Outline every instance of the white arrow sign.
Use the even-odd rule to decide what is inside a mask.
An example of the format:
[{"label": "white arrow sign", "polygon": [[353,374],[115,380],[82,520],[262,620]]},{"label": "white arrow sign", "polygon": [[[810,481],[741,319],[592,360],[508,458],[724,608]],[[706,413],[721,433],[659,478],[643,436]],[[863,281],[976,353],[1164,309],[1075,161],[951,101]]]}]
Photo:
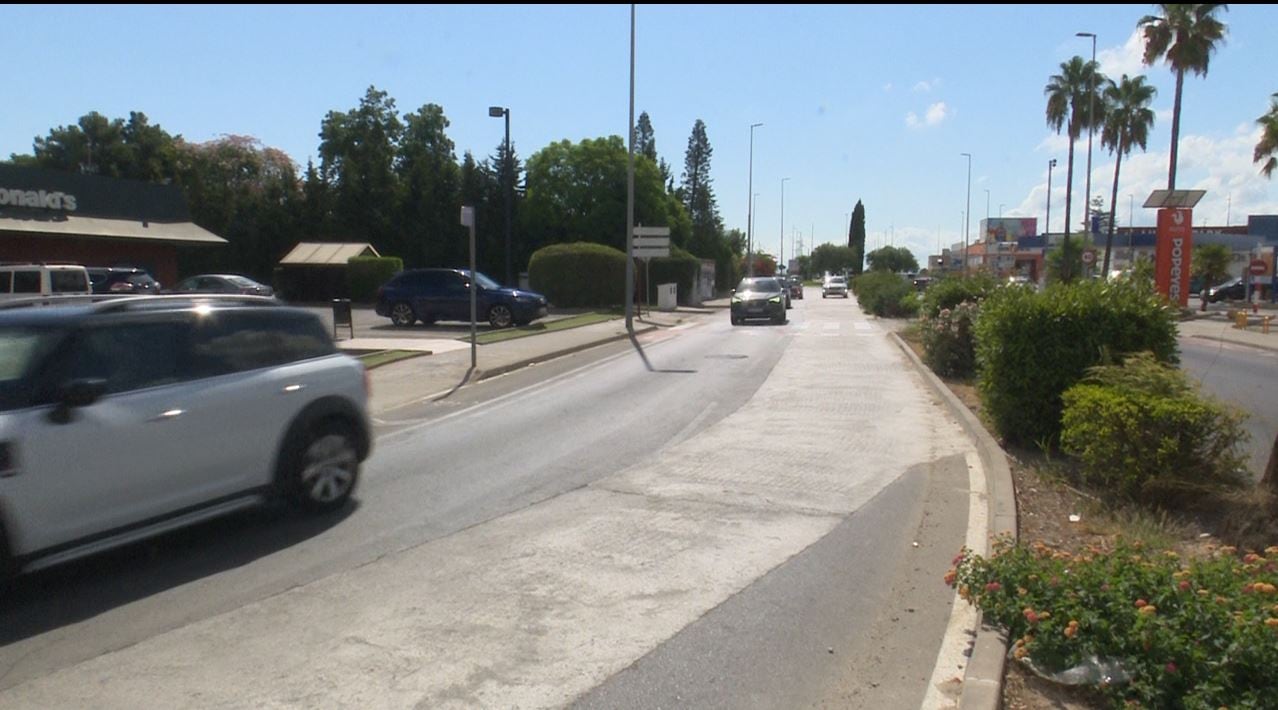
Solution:
[{"label": "white arrow sign", "polygon": [[634,237],[632,242],[635,249],[648,248],[661,248],[668,249],[670,244],[670,237]]},{"label": "white arrow sign", "polygon": [[667,227],[653,227],[635,226],[633,234],[637,237],[668,237],[670,234],[670,229]]}]

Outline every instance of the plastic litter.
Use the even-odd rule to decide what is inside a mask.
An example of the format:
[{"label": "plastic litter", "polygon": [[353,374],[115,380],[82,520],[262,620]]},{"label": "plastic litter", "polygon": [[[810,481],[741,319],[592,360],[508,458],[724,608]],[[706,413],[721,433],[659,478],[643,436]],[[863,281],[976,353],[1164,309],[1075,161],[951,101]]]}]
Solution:
[{"label": "plastic litter", "polygon": [[[1102,659],[1094,655],[1085,659],[1076,666],[1055,672],[1044,669],[1035,664],[1029,655],[1019,660],[1023,665],[1040,678],[1063,685],[1072,686],[1087,686],[1120,685],[1130,682],[1133,676],[1125,669],[1121,660],[1109,658]],[[1009,649],[1009,657],[1014,659],[1013,649]]]}]

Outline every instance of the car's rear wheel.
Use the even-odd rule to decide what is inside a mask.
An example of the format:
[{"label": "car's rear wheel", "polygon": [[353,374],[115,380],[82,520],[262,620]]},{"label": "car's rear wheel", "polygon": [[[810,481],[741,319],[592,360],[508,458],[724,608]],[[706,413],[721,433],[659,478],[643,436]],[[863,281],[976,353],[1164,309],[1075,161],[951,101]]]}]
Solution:
[{"label": "car's rear wheel", "polygon": [[491,307],[489,313],[489,322],[495,328],[503,328],[511,326],[513,322],[513,316],[509,307],[501,304],[498,304]]},{"label": "car's rear wheel", "polygon": [[416,315],[410,303],[401,301],[393,304],[390,310],[390,317],[393,325],[400,327],[410,327],[416,320]]},{"label": "car's rear wheel", "polygon": [[304,510],[322,512],[335,509],[345,504],[355,488],[359,471],[359,455],[355,440],[349,426],[335,419],[318,422],[296,439],[287,458],[283,475],[284,492],[291,502]]}]

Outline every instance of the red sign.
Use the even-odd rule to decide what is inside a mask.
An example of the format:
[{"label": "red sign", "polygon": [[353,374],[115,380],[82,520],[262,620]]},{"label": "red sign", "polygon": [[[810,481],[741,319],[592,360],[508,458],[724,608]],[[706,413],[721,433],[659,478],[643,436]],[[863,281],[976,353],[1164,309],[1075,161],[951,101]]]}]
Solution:
[{"label": "red sign", "polygon": [[1192,248],[1192,210],[1184,208],[1162,208],[1158,210],[1157,225],[1157,239],[1155,269],[1155,281],[1157,290],[1166,296],[1170,301],[1183,307],[1188,305],[1190,270],[1190,256]]},{"label": "red sign", "polygon": [[1264,275],[1268,269],[1267,263],[1263,260],[1259,259],[1255,259],[1250,262],[1250,273],[1253,275]]}]

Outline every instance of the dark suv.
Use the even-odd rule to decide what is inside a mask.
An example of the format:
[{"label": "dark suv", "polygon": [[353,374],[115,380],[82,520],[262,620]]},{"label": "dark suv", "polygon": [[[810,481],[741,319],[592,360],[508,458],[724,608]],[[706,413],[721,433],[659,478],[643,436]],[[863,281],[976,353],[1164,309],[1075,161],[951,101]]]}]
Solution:
[{"label": "dark suv", "polygon": [[[431,268],[402,271],[377,291],[376,314],[390,318],[395,326],[407,327],[419,320],[428,325],[438,321],[470,321],[470,270]],[[526,324],[547,315],[547,299],[541,294],[502,286],[483,274],[476,272],[478,287],[476,292],[477,318],[487,320],[495,328]]]},{"label": "dark suv", "polygon": [[129,267],[87,267],[91,285],[92,292],[96,294],[119,293],[130,293],[159,294],[162,285],[152,277],[145,269]]},{"label": "dark suv", "polygon": [[308,511],[327,511],[345,504],[356,486],[360,464],[371,451],[366,379],[361,363],[338,352],[318,316],[259,297],[210,296],[156,296],[143,299],[123,298],[89,305],[0,310],[0,546],[0,573],[36,569],[141,539],[281,497]]}]

